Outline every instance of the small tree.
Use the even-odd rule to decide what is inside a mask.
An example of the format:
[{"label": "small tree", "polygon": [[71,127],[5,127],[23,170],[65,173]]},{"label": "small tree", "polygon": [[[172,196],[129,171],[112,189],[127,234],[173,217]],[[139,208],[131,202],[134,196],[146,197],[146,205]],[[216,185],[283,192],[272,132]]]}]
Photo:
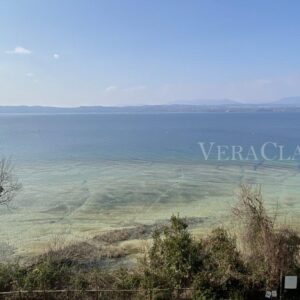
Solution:
[{"label": "small tree", "polygon": [[143,262],[143,274],[142,285],[146,288],[168,288],[172,291],[178,288],[184,288],[190,286],[193,281],[195,274],[201,270],[203,257],[201,242],[196,242],[191,236],[187,229],[188,226],[183,219],[172,215],[170,222],[170,226],[165,227],[162,233],[155,231],[153,235],[153,244],[149,252],[146,256]]},{"label": "small tree", "polygon": [[195,299],[240,299],[245,291],[247,284],[245,279],[248,274],[236,245],[236,239],[232,236],[223,228],[215,228],[203,241],[204,250],[206,255],[205,256],[203,270],[197,276],[193,284],[195,291]]},{"label": "small tree", "polygon": [[12,164],[11,161],[3,157],[0,161],[0,205],[8,205],[16,195],[17,191],[19,191],[21,187],[21,185],[18,181],[18,180],[14,175],[14,169]]}]

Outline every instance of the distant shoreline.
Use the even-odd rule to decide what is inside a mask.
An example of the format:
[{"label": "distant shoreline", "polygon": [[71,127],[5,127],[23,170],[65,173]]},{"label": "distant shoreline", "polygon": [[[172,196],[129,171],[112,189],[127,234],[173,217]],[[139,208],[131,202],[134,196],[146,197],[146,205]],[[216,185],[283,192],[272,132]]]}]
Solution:
[{"label": "distant shoreline", "polygon": [[38,106],[0,106],[0,114],[124,114],[122,113],[128,114],[132,113],[136,114],[159,113],[234,113],[268,112],[272,113],[287,112],[300,112],[300,106],[282,105],[250,105],[243,104],[239,105],[156,105],[134,106],[125,106],[121,107],[113,106],[109,107],[103,106],[91,106],[69,107],[60,107]]}]

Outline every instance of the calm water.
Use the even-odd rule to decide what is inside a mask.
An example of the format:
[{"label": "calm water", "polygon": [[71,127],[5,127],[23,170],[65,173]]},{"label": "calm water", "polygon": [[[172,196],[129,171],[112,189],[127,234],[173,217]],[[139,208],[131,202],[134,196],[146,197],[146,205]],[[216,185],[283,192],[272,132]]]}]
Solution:
[{"label": "calm water", "polygon": [[0,247],[0,256],[4,253],[8,257],[40,253],[55,234],[72,241],[89,239],[100,231],[131,226],[141,223],[152,223],[158,220],[166,220],[175,212],[183,216],[200,218],[205,221],[199,224],[199,230],[204,230],[222,222],[226,219],[235,200],[235,192],[240,182],[262,184],[267,205],[270,210],[278,208],[283,217],[290,223],[298,225],[300,213],[300,175],[298,162],[270,162],[262,164],[251,164],[243,162],[205,162],[198,142],[212,142],[225,145],[240,145],[246,148],[252,145],[258,149],[264,142],[271,141],[285,146],[288,152],[293,152],[300,139],[300,114],[292,113],[204,113],[200,114],[150,114],[136,115],[130,114],[108,115],[0,115],[0,154],[13,157],[18,176],[24,187],[14,201],[10,210],[1,208]]},{"label": "calm water", "polygon": [[285,146],[291,153],[300,142],[300,113],[197,113],[195,114],[145,114],[135,115],[131,114],[107,115],[0,115],[0,150],[2,154],[12,156],[17,163],[27,162],[32,163],[76,161],[88,161],[92,162],[102,160],[129,161],[134,160],[172,162],[180,161],[182,162],[199,161],[204,159],[197,142],[214,142],[225,145],[241,145],[246,148],[253,144],[257,149],[265,142],[272,141]]}]

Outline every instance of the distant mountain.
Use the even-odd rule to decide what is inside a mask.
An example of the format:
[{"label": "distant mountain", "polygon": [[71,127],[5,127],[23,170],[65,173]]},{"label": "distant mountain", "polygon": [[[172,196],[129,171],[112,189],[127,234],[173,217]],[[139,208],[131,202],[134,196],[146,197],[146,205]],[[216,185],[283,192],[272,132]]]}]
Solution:
[{"label": "distant mountain", "polygon": [[193,99],[195,100],[183,101],[177,103],[175,104],[184,105],[198,105],[207,106],[232,105],[241,105],[241,103],[230,99]]},{"label": "distant mountain", "polygon": [[269,103],[269,105],[274,105],[287,106],[291,106],[300,107],[300,96],[296,96],[298,97],[289,97],[283,98],[279,100]]},{"label": "distant mountain", "polygon": [[183,113],[206,112],[269,112],[300,111],[300,97],[289,97],[291,98],[286,98],[266,104],[245,104],[231,100],[226,99],[216,100],[196,100],[183,104],[161,105],[126,106],[122,107],[91,106],[69,107],[58,107],[36,106],[0,106],[0,114],[103,114],[136,113]]},{"label": "distant mountain", "polygon": [[0,113],[13,114],[85,114],[126,113],[144,113],[179,112],[193,112],[216,111],[222,111],[227,110],[228,105],[200,105],[174,104],[172,105],[154,105],[132,106],[117,107],[95,106],[66,107],[58,107],[36,106],[0,106]]}]

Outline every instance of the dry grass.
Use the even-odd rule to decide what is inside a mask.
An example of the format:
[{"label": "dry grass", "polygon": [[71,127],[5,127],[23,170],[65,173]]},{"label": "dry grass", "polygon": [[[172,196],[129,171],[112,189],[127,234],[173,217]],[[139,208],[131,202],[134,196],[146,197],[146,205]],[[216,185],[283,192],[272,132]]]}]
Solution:
[{"label": "dry grass", "polygon": [[241,231],[241,238],[244,254],[249,265],[253,269],[253,273],[258,280],[267,281],[267,287],[272,288],[278,288],[282,274],[287,274],[293,270],[298,269],[299,263],[300,237],[296,231],[276,222],[278,215],[270,216],[266,211],[260,187],[252,187],[248,185],[242,185],[240,189],[239,201],[233,211],[238,220]]}]

